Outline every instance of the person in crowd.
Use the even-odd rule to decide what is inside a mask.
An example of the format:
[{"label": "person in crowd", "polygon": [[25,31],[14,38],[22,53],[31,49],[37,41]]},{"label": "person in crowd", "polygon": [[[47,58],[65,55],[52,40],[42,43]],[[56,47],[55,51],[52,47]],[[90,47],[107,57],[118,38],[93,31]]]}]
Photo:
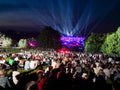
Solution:
[{"label": "person in crowd", "polygon": [[5,70],[1,69],[0,72],[0,90],[9,90],[11,87],[10,81],[9,80],[7,76],[6,77],[6,73]]},{"label": "person in crowd", "polygon": [[[62,53],[55,51],[51,50],[53,51],[48,50],[44,51],[35,49],[31,49],[33,50],[28,51],[24,54],[25,53],[18,55],[20,54],[15,55],[13,59],[8,56],[6,56],[6,58],[10,58],[8,61],[11,68],[9,68],[13,70],[12,73],[14,77],[14,81],[13,81],[15,86],[17,86],[17,89],[21,88],[19,89],[34,90],[59,90],[57,89],[66,90],[86,90],[84,89],[91,90],[107,90],[109,85],[109,90],[112,90],[112,87],[116,90],[119,85],[120,64],[117,60],[117,63],[113,58],[112,61],[109,57],[102,54],[90,54],[78,52],[72,52],[66,53],[62,52]],[[15,68],[17,69],[15,71],[13,67],[19,66],[19,63],[14,64],[14,61],[21,61],[20,57],[24,57],[24,59],[25,63],[22,63],[23,68],[24,66],[23,70],[27,70],[28,74],[27,72],[26,74],[22,73],[22,74],[17,71],[22,69],[19,68]],[[31,72],[40,69],[37,74],[30,76],[32,75],[28,73]],[[18,75],[18,81],[15,79]],[[19,56],[19,58],[16,57]],[[41,69],[39,68],[42,67]],[[25,85],[25,89],[24,87]]]},{"label": "person in crowd", "polygon": [[13,67],[15,62],[13,57],[11,56],[8,61],[8,64],[11,66],[9,67]]},{"label": "person in crowd", "polygon": [[37,59],[36,61],[34,56],[31,57],[30,66],[30,70],[36,69],[36,67],[37,67],[39,62],[38,61]]},{"label": "person in crowd", "polygon": [[20,73],[19,70],[18,72],[16,67],[14,67],[12,73],[12,80],[15,86],[16,84],[17,86],[18,80],[17,75],[21,74]]},{"label": "person in crowd", "polygon": [[24,70],[30,70],[30,58],[29,58],[25,61]]},{"label": "person in crowd", "polygon": [[37,73],[38,77],[37,84],[38,90],[44,90],[45,86],[46,78],[44,74],[44,71],[42,70],[38,70]]}]

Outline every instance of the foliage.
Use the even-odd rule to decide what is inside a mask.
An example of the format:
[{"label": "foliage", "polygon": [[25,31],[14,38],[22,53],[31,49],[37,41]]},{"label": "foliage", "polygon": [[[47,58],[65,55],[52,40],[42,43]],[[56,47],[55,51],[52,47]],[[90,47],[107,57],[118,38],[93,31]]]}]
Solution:
[{"label": "foliage", "polygon": [[118,55],[119,57],[120,55],[120,26],[116,32],[117,39],[116,48],[116,52]]},{"label": "foliage", "polygon": [[39,42],[41,47],[46,48],[54,48],[54,49],[60,46],[60,35],[58,31],[54,30],[50,27],[47,27],[43,29],[38,37]]},{"label": "foliage", "polygon": [[120,26],[117,31],[111,34],[108,34],[103,45],[102,46],[101,51],[104,53],[117,56],[120,56]]},{"label": "foliage", "polygon": [[21,48],[26,48],[28,44],[27,41],[27,39],[20,39],[18,43],[18,47]]},{"label": "foliage", "polygon": [[85,47],[84,51],[86,52],[97,53],[101,52],[101,47],[105,39],[106,35],[104,34],[91,33],[91,34],[87,39],[85,42]]},{"label": "foliage", "polygon": [[4,48],[10,48],[12,44],[12,39],[8,37],[4,37],[3,39],[2,46]]},{"label": "foliage", "polygon": [[105,53],[110,54],[114,54],[115,52],[115,48],[116,40],[115,42],[116,36],[115,38],[115,33],[111,33],[113,34],[108,34],[104,43],[102,46],[102,49]]}]

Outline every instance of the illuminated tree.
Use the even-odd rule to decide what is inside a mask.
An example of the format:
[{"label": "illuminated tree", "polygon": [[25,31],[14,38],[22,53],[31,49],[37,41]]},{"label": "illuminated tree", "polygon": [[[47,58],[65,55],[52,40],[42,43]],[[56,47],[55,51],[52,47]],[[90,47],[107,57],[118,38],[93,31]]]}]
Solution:
[{"label": "illuminated tree", "polygon": [[2,46],[3,42],[4,37],[5,39],[5,34],[4,36],[1,32],[0,35],[0,46]]},{"label": "illuminated tree", "polygon": [[104,43],[102,46],[102,51],[108,54],[111,54],[112,55],[116,53],[116,42],[117,44],[116,38],[116,34],[114,33],[110,34],[108,34]]},{"label": "illuminated tree", "polygon": [[116,32],[117,40],[116,47],[116,51],[119,56],[120,56],[120,26]]},{"label": "illuminated tree", "polygon": [[85,42],[85,46],[84,51],[87,52],[93,52],[94,54],[95,50],[95,45],[93,44],[96,44],[95,40],[93,39],[95,36],[95,34],[93,32],[87,39]]},{"label": "illuminated tree", "polygon": [[103,45],[102,46],[101,51],[104,53],[117,56],[120,56],[120,26],[117,31],[111,34],[108,34]]},{"label": "illuminated tree", "polygon": [[84,51],[87,52],[96,53],[100,53],[101,51],[101,47],[105,39],[106,35],[104,34],[91,33],[91,34],[87,39],[85,42],[85,47]]},{"label": "illuminated tree", "polygon": [[20,39],[18,43],[18,47],[21,48],[26,48],[28,46],[27,39]]},{"label": "illuminated tree", "polygon": [[5,37],[3,37],[2,47],[5,48],[10,48],[12,44],[12,39],[8,37],[3,36]]}]

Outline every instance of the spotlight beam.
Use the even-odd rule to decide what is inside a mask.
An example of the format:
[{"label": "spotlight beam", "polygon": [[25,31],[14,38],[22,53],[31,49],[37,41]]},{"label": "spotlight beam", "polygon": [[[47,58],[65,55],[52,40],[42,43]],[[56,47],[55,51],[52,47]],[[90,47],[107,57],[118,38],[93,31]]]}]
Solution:
[{"label": "spotlight beam", "polygon": [[[97,26],[102,22],[109,13],[114,7],[116,4],[118,0],[109,0],[109,4],[108,2],[104,0],[104,4],[102,0],[98,1],[99,0],[83,0],[85,1],[79,0],[35,0],[36,3],[35,4],[31,1],[33,0],[22,0],[31,8],[31,12],[35,13],[35,14],[34,18],[38,21],[40,25],[46,26],[50,26],[54,29],[65,35],[72,36],[79,34],[83,34],[85,36],[92,32],[95,28]],[[100,5],[103,5],[104,9],[102,9]],[[96,23],[95,24],[91,26],[92,23]]]}]

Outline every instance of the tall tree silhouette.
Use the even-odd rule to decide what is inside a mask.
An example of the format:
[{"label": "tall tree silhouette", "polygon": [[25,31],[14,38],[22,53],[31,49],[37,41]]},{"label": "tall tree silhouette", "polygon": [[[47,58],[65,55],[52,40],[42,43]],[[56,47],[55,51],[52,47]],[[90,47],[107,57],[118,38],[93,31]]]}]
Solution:
[{"label": "tall tree silhouette", "polygon": [[50,27],[45,27],[41,32],[38,37],[39,42],[41,47],[46,48],[50,48],[54,49],[58,48],[61,44],[60,39],[60,33],[59,32],[55,30]]}]

